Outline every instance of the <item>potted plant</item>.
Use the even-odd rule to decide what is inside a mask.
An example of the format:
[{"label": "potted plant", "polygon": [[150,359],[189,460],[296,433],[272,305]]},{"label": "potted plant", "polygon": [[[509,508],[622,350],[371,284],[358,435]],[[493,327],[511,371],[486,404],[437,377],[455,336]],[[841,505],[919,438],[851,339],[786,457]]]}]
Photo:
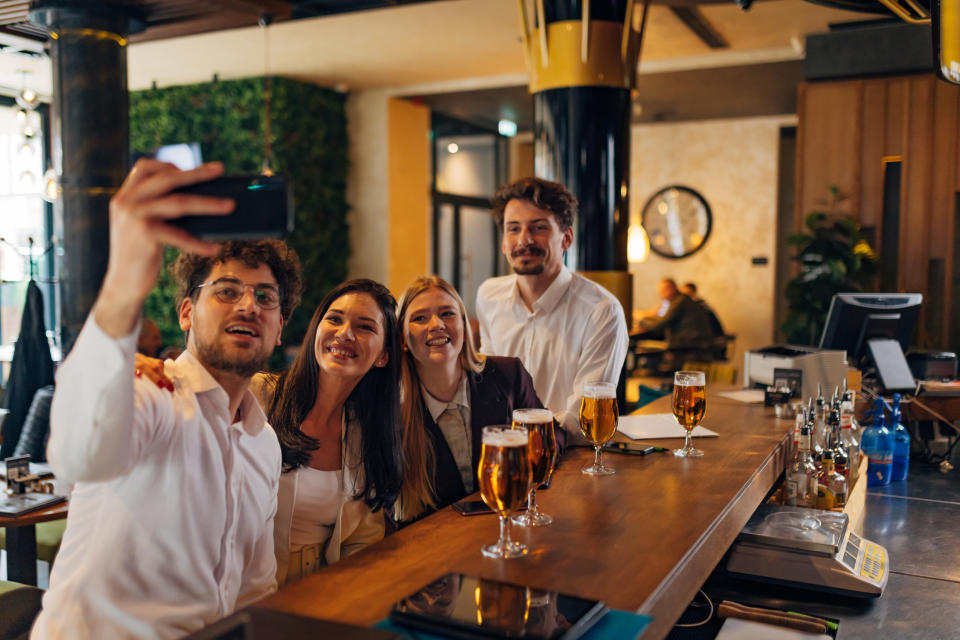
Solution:
[{"label": "potted plant", "polygon": [[800,265],[800,273],[788,282],[785,289],[788,306],[786,318],[782,327],[788,343],[799,345],[818,345],[832,297],[839,292],[858,292],[870,287],[877,272],[877,255],[865,238],[853,217],[836,213],[836,204],[846,198],[835,186],[830,186],[831,203],[828,211],[816,211],[807,215],[804,223],[809,232],[790,235],[788,242],[798,250],[794,258]]}]

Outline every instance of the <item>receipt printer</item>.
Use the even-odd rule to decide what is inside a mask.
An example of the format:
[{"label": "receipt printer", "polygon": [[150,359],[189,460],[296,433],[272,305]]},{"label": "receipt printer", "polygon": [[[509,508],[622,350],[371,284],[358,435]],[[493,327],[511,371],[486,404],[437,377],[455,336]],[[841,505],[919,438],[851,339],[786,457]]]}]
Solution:
[{"label": "receipt printer", "polygon": [[846,378],[847,369],[846,354],[841,350],[829,350],[810,347],[787,345],[779,345],[746,352],[744,358],[744,378],[745,388],[764,388],[774,383],[774,369],[794,369],[802,371],[800,398],[816,397],[818,384],[822,385],[823,393],[828,396],[835,387],[841,386]]}]

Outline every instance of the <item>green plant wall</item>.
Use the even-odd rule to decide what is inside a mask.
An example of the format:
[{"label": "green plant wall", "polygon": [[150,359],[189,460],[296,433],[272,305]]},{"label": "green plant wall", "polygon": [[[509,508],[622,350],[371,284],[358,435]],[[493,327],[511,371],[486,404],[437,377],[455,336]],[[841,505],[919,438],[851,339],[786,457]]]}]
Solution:
[{"label": "green plant wall", "polygon": [[[293,185],[296,231],[287,240],[299,255],[303,265],[304,298],[284,330],[284,346],[299,345],[312,313],[324,295],[345,277],[349,249],[346,195],[348,160],[345,94],[283,77],[272,77],[271,109],[272,169],[289,177]],[[166,144],[199,142],[204,160],[221,160],[228,173],[259,173],[265,155],[265,79],[251,78],[139,91],[130,93],[130,140],[133,153],[144,153]],[[173,300],[177,289],[165,270],[145,305],[145,314],[159,324],[165,345],[183,344]],[[167,251],[167,259],[171,261],[177,252]]]}]

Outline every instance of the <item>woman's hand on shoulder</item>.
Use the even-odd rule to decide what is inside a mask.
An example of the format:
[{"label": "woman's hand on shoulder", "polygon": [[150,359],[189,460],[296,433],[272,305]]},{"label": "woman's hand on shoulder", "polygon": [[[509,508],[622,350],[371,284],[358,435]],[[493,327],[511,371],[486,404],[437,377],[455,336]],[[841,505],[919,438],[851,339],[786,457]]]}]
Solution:
[{"label": "woman's hand on shoulder", "polygon": [[140,353],[135,353],[135,376],[145,378],[155,383],[159,388],[168,390],[172,392],[174,389],[173,381],[164,374],[164,361],[157,359],[148,357]]}]

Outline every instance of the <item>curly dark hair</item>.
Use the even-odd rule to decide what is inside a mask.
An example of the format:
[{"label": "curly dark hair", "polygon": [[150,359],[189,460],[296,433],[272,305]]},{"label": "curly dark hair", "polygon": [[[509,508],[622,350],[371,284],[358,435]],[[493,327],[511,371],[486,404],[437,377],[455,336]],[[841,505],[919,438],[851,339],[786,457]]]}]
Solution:
[{"label": "curly dark hair", "polygon": [[342,296],[351,293],[367,294],[375,301],[383,316],[385,335],[384,348],[388,357],[385,367],[372,367],[356,385],[345,402],[345,413],[349,424],[359,425],[359,433],[348,431],[347,437],[360,437],[365,482],[355,497],[362,498],[375,511],[382,507],[390,509],[399,495],[402,479],[402,465],[399,428],[401,342],[395,313],[396,301],[385,286],[369,279],[355,279],[340,284],[324,297],[314,313],[297,356],[290,368],[279,376],[272,400],[267,410],[268,420],[276,432],[281,448],[284,473],[307,465],[320,443],[301,431],[301,424],[315,404],[319,388],[320,368],[316,355],[315,342],[318,327],[330,306]]},{"label": "curly dark hair", "polygon": [[214,265],[230,260],[238,260],[248,267],[255,268],[262,264],[267,264],[277,282],[281,300],[281,313],[284,321],[288,320],[292,312],[300,303],[302,288],[300,276],[301,264],[296,252],[282,241],[274,239],[252,241],[229,241],[221,244],[219,253],[214,257],[206,257],[181,251],[175,261],[169,265],[169,272],[179,286],[176,303],[178,308],[187,296],[196,301],[198,294],[198,286],[204,282],[209,275]]},{"label": "curly dark hair", "polygon": [[503,227],[505,208],[510,200],[516,199],[528,201],[535,206],[552,213],[561,231],[565,231],[572,226],[574,217],[578,209],[578,201],[568,189],[561,184],[533,177],[528,177],[500,187],[492,199],[492,209],[499,227]]}]

